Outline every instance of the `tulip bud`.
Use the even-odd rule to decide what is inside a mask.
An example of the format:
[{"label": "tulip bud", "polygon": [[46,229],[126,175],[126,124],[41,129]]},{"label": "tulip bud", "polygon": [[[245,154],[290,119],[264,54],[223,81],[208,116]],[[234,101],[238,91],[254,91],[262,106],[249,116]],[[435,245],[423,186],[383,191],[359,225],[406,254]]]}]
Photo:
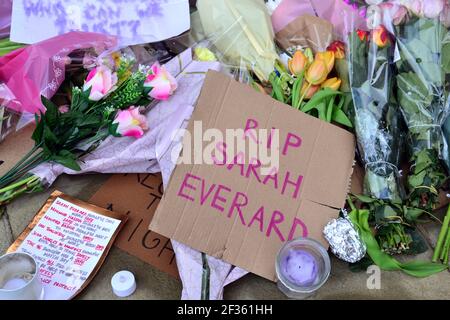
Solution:
[{"label": "tulip bud", "polygon": [[328,72],[328,73],[332,71],[334,67],[335,59],[335,57],[334,52],[330,51],[327,51],[323,52],[318,52],[316,55],[316,60],[321,60],[325,62]]},{"label": "tulip bud", "polygon": [[309,64],[311,64],[314,60],[314,54],[311,48],[310,49],[309,47],[304,50],[304,53],[308,59]]},{"label": "tulip bud", "polygon": [[336,60],[337,59],[344,59],[345,57],[345,45],[343,42],[339,41],[335,41],[329,45],[327,49],[327,51],[331,51],[334,52]]},{"label": "tulip bud", "polygon": [[324,88],[328,88],[336,91],[340,88],[342,81],[336,77],[332,78],[331,78],[322,83],[321,87]]},{"label": "tulip bud", "polygon": [[361,41],[368,41],[369,33],[368,31],[364,31],[364,30],[359,29],[355,32],[357,32],[357,34]]},{"label": "tulip bud", "polygon": [[318,85],[310,85],[309,83],[305,82],[304,82],[302,87],[301,89],[300,96],[304,96],[303,97],[304,100],[308,100],[312,98],[316,92],[320,89],[320,86]]},{"label": "tulip bud", "polygon": [[317,59],[313,61],[313,62],[310,66],[306,72],[305,77],[307,81],[313,85],[318,85],[325,81],[328,75],[328,69],[326,63],[321,59]]},{"label": "tulip bud", "polygon": [[288,67],[292,75],[298,76],[302,74],[306,68],[308,64],[308,59],[302,51],[298,50],[299,51],[296,51],[293,57],[293,58],[288,60]]},{"label": "tulip bud", "polygon": [[389,43],[389,34],[385,27],[382,25],[380,25],[372,31],[372,39],[375,44],[379,47],[382,48],[386,47]]}]

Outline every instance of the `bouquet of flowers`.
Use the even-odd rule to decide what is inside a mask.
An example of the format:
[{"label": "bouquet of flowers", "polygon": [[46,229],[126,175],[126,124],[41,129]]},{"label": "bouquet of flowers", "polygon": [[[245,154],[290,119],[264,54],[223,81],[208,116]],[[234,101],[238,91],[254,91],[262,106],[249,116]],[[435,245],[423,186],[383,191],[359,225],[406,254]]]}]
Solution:
[{"label": "bouquet of flowers", "polygon": [[78,163],[80,158],[96,149],[100,143],[110,135],[119,137],[124,136],[141,137],[148,128],[145,117],[140,114],[140,106],[148,106],[152,100],[167,100],[177,87],[175,80],[165,69],[157,63],[150,67],[138,66],[137,70],[132,71],[135,62],[119,54],[113,53],[90,71],[82,87],[73,86],[70,106],[64,105],[59,107],[43,96],[42,100],[47,112],[36,115],[36,128],[32,137],[35,142],[35,146],[29,153],[4,175],[0,179],[0,204],[7,203],[22,193],[39,188],[39,179],[35,176],[27,176],[28,172],[44,162],[54,162],[76,171],[81,169]]},{"label": "bouquet of flowers", "polygon": [[392,81],[394,73],[393,67],[392,54],[394,48],[391,35],[383,25],[379,26],[370,32],[359,30],[351,33],[349,40],[350,44],[349,57],[351,69],[350,78],[354,109],[354,121],[359,153],[366,170],[364,182],[365,194],[378,199],[396,201],[402,201],[402,189],[399,180],[399,170],[402,151],[403,138],[403,132],[401,128],[401,116],[392,93],[393,85]]},{"label": "bouquet of flowers", "polygon": [[447,179],[446,170],[441,160],[448,157],[447,146],[441,128],[449,113],[448,84],[446,77],[445,62],[450,54],[449,47],[445,45],[450,36],[448,29],[441,21],[440,17],[445,8],[444,1],[433,1],[420,2],[421,6],[417,7],[410,1],[403,2],[410,12],[411,17],[398,25],[395,29],[399,54],[397,61],[398,72],[397,79],[398,90],[397,95],[401,110],[408,127],[409,135],[409,145],[411,153],[410,168],[407,185],[410,193],[409,199],[412,206],[428,210],[434,209],[438,200],[438,191]]},{"label": "bouquet of flowers", "polygon": [[350,97],[340,90],[343,81],[337,77],[337,72],[335,68],[337,61],[345,59],[345,47],[344,43],[338,41],[331,44],[325,52],[318,52],[314,55],[312,50],[308,48],[296,51],[288,62],[288,70],[279,62],[276,63],[274,72],[272,72],[269,78],[272,88],[272,97],[295,108],[325,121],[337,123],[347,127],[352,127],[352,124],[344,111],[350,101]]}]

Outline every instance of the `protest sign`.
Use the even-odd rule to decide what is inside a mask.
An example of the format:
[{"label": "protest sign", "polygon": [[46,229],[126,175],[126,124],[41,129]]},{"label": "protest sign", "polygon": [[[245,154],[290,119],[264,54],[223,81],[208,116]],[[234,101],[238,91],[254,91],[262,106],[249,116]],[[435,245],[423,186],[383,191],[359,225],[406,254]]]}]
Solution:
[{"label": "protest sign", "polygon": [[189,0],[106,0],[102,1],[86,0],[14,0],[13,5],[11,32],[11,40],[17,42],[31,44],[62,34],[72,31],[95,32],[118,36],[120,46],[122,46],[161,41],[180,34],[190,29],[189,8]]},{"label": "protest sign", "polygon": [[[313,238],[328,246],[322,235],[323,227],[329,220],[338,216],[339,208],[343,207],[349,189],[354,159],[355,140],[352,134],[340,128],[307,115],[257,92],[249,86],[237,83],[223,74],[209,71],[202,92],[185,136],[182,155],[167,188],[151,224],[150,229],[201,251],[271,280],[275,280],[275,259],[278,251],[284,242],[300,236]],[[251,140],[260,147],[257,158],[248,159],[245,152],[242,156],[246,161],[237,161],[240,155],[232,156],[229,144],[209,134],[208,129],[216,129],[222,132],[232,129],[237,130],[236,141],[246,142],[246,152],[250,152]],[[267,162],[262,155],[270,145],[272,161]],[[197,140],[204,129],[203,141],[209,141],[205,148]],[[190,153],[195,158],[192,163],[186,163]],[[270,170],[266,170],[266,163],[275,164]],[[260,129],[266,129],[266,137]],[[191,143],[186,142],[192,137]]]}]

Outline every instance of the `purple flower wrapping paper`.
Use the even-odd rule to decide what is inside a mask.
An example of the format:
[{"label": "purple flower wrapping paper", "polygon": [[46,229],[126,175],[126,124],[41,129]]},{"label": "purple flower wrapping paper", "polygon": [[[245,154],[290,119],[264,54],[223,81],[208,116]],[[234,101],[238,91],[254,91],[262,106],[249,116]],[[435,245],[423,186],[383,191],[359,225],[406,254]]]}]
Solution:
[{"label": "purple flower wrapping paper", "polygon": [[[126,137],[119,138],[109,137],[91,154],[86,156],[81,164],[82,171],[77,172],[56,164],[46,163],[34,169],[33,173],[40,177],[46,185],[51,185],[61,173],[80,174],[93,172],[104,173],[150,173],[161,172],[165,189],[176,164],[172,154],[177,154],[181,149],[181,137],[176,138],[176,133],[178,129],[186,127],[194,109],[195,104],[200,93],[206,73],[209,69],[220,71],[220,64],[216,62],[201,62],[192,60],[192,51],[188,49],[165,65],[168,71],[177,78],[178,88],[173,96],[167,101],[161,101],[146,114],[150,130],[146,132],[142,138],[138,139]],[[200,299],[203,267],[201,253],[176,241],[172,241],[176,256],[177,264],[183,285],[182,299]],[[224,286],[240,278],[248,272],[215,258],[207,256],[211,273],[210,278],[210,299],[222,299]]]}]

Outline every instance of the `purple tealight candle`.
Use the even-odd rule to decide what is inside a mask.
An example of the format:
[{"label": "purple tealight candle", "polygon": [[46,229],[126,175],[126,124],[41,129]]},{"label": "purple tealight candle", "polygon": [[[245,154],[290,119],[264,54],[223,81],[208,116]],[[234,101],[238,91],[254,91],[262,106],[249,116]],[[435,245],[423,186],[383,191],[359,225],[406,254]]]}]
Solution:
[{"label": "purple tealight candle", "polygon": [[309,252],[305,250],[299,249],[290,249],[283,260],[281,264],[281,269],[285,277],[295,285],[303,287],[310,286],[314,284],[318,276],[318,270],[319,268],[317,260],[314,255]]}]

